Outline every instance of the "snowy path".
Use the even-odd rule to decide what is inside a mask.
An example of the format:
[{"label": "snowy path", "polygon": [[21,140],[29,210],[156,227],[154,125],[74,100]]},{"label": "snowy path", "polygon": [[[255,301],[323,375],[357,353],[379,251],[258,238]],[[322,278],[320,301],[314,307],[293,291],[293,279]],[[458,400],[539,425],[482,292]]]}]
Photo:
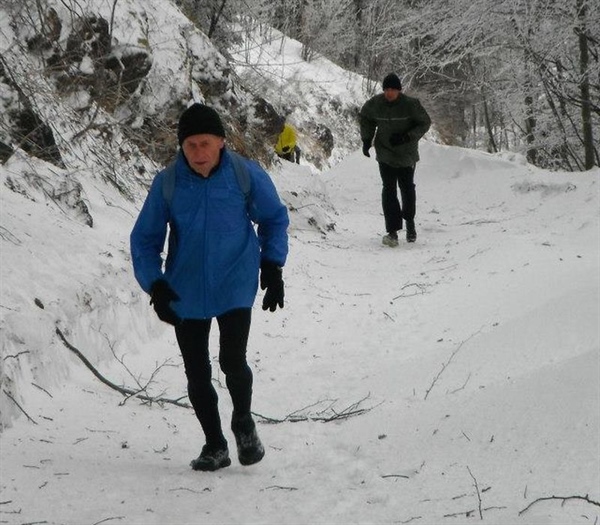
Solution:
[{"label": "snowy path", "polygon": [[[595,523],[598,508],[581,501],[538,503],[521,517],[518,513],[539,496],[599,496],[598,443],[598,189],[593,176],[530,174],[526,167],[471,152],[426,145],[417,176],[419,202],[418,243],[393,249],[384,248],[376,163],[357,154],[323,177],[337,213],[336,230],[325,238],[316,232],[292,231],[291,257],[285,272],[287,308],[272,315],[255,309],[250,353],[256,379],[254,411],[275,420],[295,415],[329,416],[354,405],[368,410],[362,415],[330,422],[306,421],[259,425],[268,453],[261,464],[246,469],[237,464],[213,474],[191,472],[187,463],[202,447],[198,426],[190,411],[175,407],[146,407],[131,399],[121,407],[122,396],[100,384],[73,356],[71,377],[62,389],[45,392],[32,387],[26,409],[37,425],[22,418],[1,436],[2,483],[0,523],[115,524],[275,523],[282,524],[353,523],[465,523],[480,518],[476,482],[486,523]],[[151,312],[144,301],[133,314],[128,365],[147,375],[165,358],[180,363],[170,329],[157,340],[139,340]],[[155,387],[174,399],[184,392],[183,370],[175,366],[163,369]],[[104,375],[130,382],[118,364],[100,363]],[[225,389],[219,390],[225,425],[231,407]]]}]

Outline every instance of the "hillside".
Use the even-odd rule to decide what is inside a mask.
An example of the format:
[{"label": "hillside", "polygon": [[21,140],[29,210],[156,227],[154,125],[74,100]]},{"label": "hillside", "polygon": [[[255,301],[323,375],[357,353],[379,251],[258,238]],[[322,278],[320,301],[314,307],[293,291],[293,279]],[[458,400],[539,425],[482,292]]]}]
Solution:
[{"label": "hillside", "polygon": [[[229,63],[171,2],[115,2],[113,14],[109,3],[81,2],[76,12],[61,2],[50,0],[44,13],[28,11],[27,5],[8,4],[0,7],[0,146],[3,210],[2,320],[3,352],[7,355],[21,355],[22,347],[34,354],[33,362],[14,359],[0,360],[0,386],[17,400],[23,401],[21,374],[29,375],[42,386],[69,375],[62,358],[52,354],[53,326],[57,321],[76,331],[82,312],[94,314],[119,296],[126,317],[131,299],[125,291],[130,285],[127,233],[121,228],[135,217],[155,172],[171,158],[176,149],[175,128],[179,112],[194,100],[211,104],[222,112],[227,129],[229,146],[262,162],[266,167],[282,165],[272,152],[274,124],[283,114],[272,94],[264,90],[260,97],[233,72]],[[357,131],[343,123],[329,127],[319,123],[321,117],[304,115],[307,128],[326,130],[331,145],[336,144],[335,156],[303,131],[303,166],[316,176],[317,168],[334,164],[343,154],[352,150]],[[81,256],[82,239],[106,238],[107,219],[120,218],[109,242],[89,261]],[[297,214],[319,231],[330,226],[326,211],[303,209]],[[44,268],[34,269],[38,258],[69,277],[74,286],[59,290],[54,276]],[[1,393],[0,427],[8,424],[21,411]],[[56,224],[52,234],[38,230],[30,218],[41,207],[45,224]],[[106,275],[121,272],[124,280],[114,289],[103,285]],[[291,207],[297,206],[298,187],[283,195]],[[346,113],[359,102],[346,98],[336,109]],[[38,333],[23,335],[23,326],[39,325]],[[312,100],[319,106],[329,95],[322,90]],[[115,80],[112,61],[120,63],[119,81]],[[34,22],[39,14],[45,27],[42,32]]]}]

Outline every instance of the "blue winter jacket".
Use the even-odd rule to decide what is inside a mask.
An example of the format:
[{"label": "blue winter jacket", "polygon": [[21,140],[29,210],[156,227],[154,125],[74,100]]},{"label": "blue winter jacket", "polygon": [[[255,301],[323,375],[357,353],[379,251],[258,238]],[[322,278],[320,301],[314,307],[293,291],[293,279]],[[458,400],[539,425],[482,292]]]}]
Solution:
[{"label": "blue winter jacket", "polygon": [[[180,150],[175,163],[175,187],[170,205],[165,199],[162,185],[167,170],[162,171],[155,177],[130,237],[131,252],[135,276],[141,287],[149,294],[154,281],[164,278],[181,299],[170,304],[176,314],[183,319],[205,319],[217,316],[232,309],[252,306],[257,292],[260,261],[267,260],[283,266],[288,252],[287,228],[289,224],[287,209],[281,201],[270,176],[256,163],[244,158],[250,177],[251,185],[248,203],[238,183],[230,155],[224,147],[219,164],[207,179],[193,172]],[[164,267],[161,255],[169,225],[168,253]]]}]

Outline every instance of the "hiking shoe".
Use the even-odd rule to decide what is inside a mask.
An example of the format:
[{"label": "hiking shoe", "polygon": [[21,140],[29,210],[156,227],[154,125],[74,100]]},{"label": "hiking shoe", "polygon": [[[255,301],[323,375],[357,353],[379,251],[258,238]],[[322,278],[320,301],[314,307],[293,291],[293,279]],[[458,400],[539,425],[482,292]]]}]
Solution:
[{"label": "hiking shoe", "polygon": [[229,457],[228,448],[215,448],[208,445],[204,445],[201,453],[197,458],[192,460],[190,465],[194,471],[215,471],[221,468],[227,467],[231,465],[231,460]]},{"label": "hiking shoe", "polygon": [[395,247],[399,245],[398,237],[396,233],[387,233],[389,234],[384,235],[382,239],[382,244],[389,247]]},{"label": "hiking shoe", "polygon": [[246,466],[254,464],[260,461],[264,457],[265,451],[256,431],[256,426],[250,414],[241,418],[233,417],[231,427],[235,437],[238,453],[238,457],[240,464]]}]

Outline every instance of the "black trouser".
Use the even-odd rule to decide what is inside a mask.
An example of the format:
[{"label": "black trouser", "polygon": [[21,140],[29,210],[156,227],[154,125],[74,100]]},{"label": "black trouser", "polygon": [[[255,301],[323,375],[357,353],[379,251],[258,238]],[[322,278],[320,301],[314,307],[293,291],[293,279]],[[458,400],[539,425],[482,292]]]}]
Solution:
[{"label": "black trouser", "polygon": [[[204,432],[207,446],[222,447],[227,443],[223,434],[218,407],[218,396],[211,379],[212,373],[209,348],[209,336],[211,325],[211,319],[187,319],[175,328],[176,335],[183,359],[188,383],[188,396]],[[239,416],[249,414],[251,409],[252,388],[253,378],[251,370],[246,361],[246,351],[251,321],[251,308],[232,310],[217,317],[220,334],[219,365],[225,375],[227,387],[231,396],[234,413]]]},{"label": "black trouser", "polygon": [[300,159],[301,153],[301,149],[297,146],[295,146],[294,150],[284,153],[278,154],[279,157],[290,162],[294,162],[298,164]]},{"label": "black trouser", "polygon": [[[382,205],[385,222],[386,232],[395,232],[402,229],[403,219],[408,222],[413,222],[416,211],[416,193],[414,181],[415,166],[401,167],[393,167],[384,163],[379,163],[379,169],[383,185],[382,192]],[[397,187],[400,188],[402,206],[401,208],[397,193]]]}]

